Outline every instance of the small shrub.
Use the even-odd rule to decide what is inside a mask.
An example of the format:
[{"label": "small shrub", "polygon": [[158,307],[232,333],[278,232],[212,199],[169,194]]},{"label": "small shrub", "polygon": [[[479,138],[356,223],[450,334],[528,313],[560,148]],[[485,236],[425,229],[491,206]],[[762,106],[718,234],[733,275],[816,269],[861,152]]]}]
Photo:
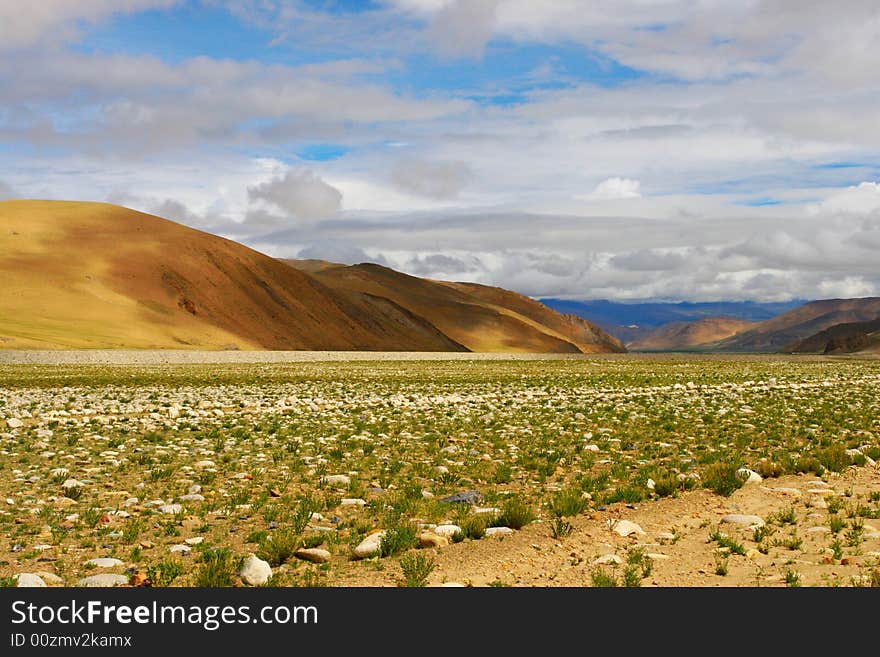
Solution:
[{"label": "small shrub", "polygon": [[620,485],[611,493],[605,497],[605,503],[610,504],[621,502],[633,504],[641,502],[646,498],[646,489],[641,486],[624,485]]},{"label": "small shrub", "polygon": [[555,493],[552,499],[551,509],[554,515],[558,518],[566,516],[575,516],[585,511],[589,506],[589,502],[578,489],[568,488]]},{"label": "small shrub", "polygon": [[258,557],[268,562],[271,566],[276,567],[284,563],[292,556],[299,546],[298,534],[290,529],[280,529],[270,533],[261,540],[256,554]]},{"label": "small shrub", "polygon": [[835,472],[839,472],[852,465],[852,458],[847,454],[844,446],[839,444],[817,451],[816,458],[823,467]]},{"label": "small shrub", "polygon": [[612,574],[607,572],[601,568],[597,568],[591,572],[591,582],[593,587],[600,588],[608,588],[617,587],[618,583],[616,577]]},{"label": "small shrub", "polygon": [[702,479],[705,487],[720,495],[729,496],[734,492],[744,485],[744,480],[736,474],[740,466],[736,463],[714,463],[709,466],[704,473]]},{"label": "small shrub", "polygon": [[829,518],[829,528],[833,534],[837,534],[845,528],[846,528],[847,524],[845,519],[838,515],[831,515]]},{"label": "small shrub", "polygon": [[719,576],[726,576],[729,571],[729,559],[727,556],[723,556],[719,554],[715,554],[715,574]]},{"label": "small shrub", "polygon": [[512,467],[506,463],[501,463],[496,466],[494,473],[494,482],[497,484],[504,484],[512,482]]},{"label": "small shrub", "polygon": [[505,526],[517,530],[530,523],[535,519],[535,514],[531,507],[521,498],[512,496],[507,499],[503,505],[501,514],[494,520],[493,526]]},{"label": "small shrub", "polygon": [[173,582],[176,579],[184,573],[184,567],[180,562],[173,560],[165,560],[157,564],[147,568],[147,574],[153,586],[160,587],[169,587]]},{"label": "small shrub", "polygon": [[717,529],[710,533],[710,539],[716,542],[720,547],[728,549],[732,554],[736,554],[745,557],[746,551],[743,545],[734,539],[723,534]]},{"label": "small shrub", "polygon": [[402,523],[388,528],[382,538],[380,545],[380,552],[382,556],[392,556],[400,553],[417,546],[418,542],[416,527],[409,523]]},{"label": "small shrub", "polygon": [[789,507],[774,514],[771,514],[768,520],[781,526],[786,525],[793,525],[797,524],[797,520],[795,511],[793,507]]},{"label": "small shrub", "polygon": [[800,575],[794,569],[787,568],[784,572],[785,581],[788,586],[794,588],[801,586]]},{"label": "small shrub", "polygon": [[232,586],[238,569],[242,560],[235,558],[231,550],[223,548],[205,550],[202,554],[200,565],[196,574],[196,585],[200,587],[209,587],[214,588]]},{"label": "small shrub", "polygon": [[551,532],[551,536],[555,539],[559,539],[567,537],[571,535],[574,529],[573,525],[571,523],[560,517],[556,517],[550,520],[549,524]]},{"label": "small shrub", "polygon": [[413,587],[420,588],[426,586],[429,577],[435,568],[436,564],[433,558],[426,555],[422,552],[412,552],[401,557],[400,561],[400,565],[406,587]]}]

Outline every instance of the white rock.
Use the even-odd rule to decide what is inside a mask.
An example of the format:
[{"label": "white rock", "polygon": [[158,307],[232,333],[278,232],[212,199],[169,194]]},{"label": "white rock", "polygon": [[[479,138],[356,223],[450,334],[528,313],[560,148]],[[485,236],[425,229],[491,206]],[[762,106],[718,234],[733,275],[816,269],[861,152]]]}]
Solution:
[{"label": "white rock", "polygon": [[182,544],[175,544],[170,547],[169,552],[172,553],[180,553],[184,555],[184,556],[189,554],[193,551],[190,545]]},{"label": "white rock", "polygon": [[592,561],[590,565],[623,564],[623,559],[615,554],[605,554]]},{"label": "white rock", "polygon": [[366,501],[360,498],[342,498],[340,505],[344,507],[349,507],[353,506],[360,507],[366,506]]},{"label": "white rock", "polygon": [[331,558],[330,552],[324,549],[318,548],[303,548],[296,551],[294,555],[298,558],[314,563],[319,563],[319,564],[328,562]]},{"label": "white rock", "polygon": [[14,499],[12,498],[6,498],[6,503],[11,506],[15,504]]},{"label": "white rock", "polygon": [[672,541],[676,539],[675,534],[668,532],[659,532],[656,536],[657,540],[664,541]]},{"label": "white rock", "polygon": [[211,468],[215,467],[215,463],[210,460],[201,460],[195,463],[194,462],[194,467],[201,469]]},{"label": "white rock", "polygon": [[756,515],[740,514],[728,514],[721,518],[722,523],[734,524],[746,526],[752,528],[765,526],[765,523],[762,518]]},{"label": "white rock", "polygon": [[93,558],[86,562],[86,565],[90,565],[101,568],[111,568],[123,565],[125,563],[121,560],[114,558],[104,557],[102,558]]},{"label": "white rock", "polygon": [[626,537],[632,534],[644,535],[647,533],[637,524],[628,520],[619,520],[613,526],[612,531],[622,537]]},{"label": "white rock", "polygon": [[24,426],[23,421],[17,418],[9,418],[5,421],[8,428],[15,429]]},{"label": "white rock", "polygon": [[441,465],[439,465],[435,467],[435,471],[439,474],[443,475],[444,474],[448,474],[449,472],[449,468],[445,466]]},{"label": "white rock", "polygon": [[442,524],[434,527],[433,532],[438,535],[450,538],[456,534],[462,532],[461,528],[457,525],[451,524]]},{"label": "white rock", "polygon": [[16,578],[16,587],[21,588],[40,588],[47,587],[47,585],[43,578],[36,574],[32,573],[20,573]]},{"label": "white rock", "polygon": [[65,480],[62,484],[62,489],[69,489],[78,488],[84,486],[84,483],[72,478]]},{"label": "white rock", "polygon": [[200,494],[196,493],[194,494],[187,494],[183,495],[178,498],[180,501],[189,502],[200,502],[206,499]]},{"label": "white rock", "polygon": [[261,586],[266,584],[272,575],[272,570],[269,563],[257,557],[253,554],[250,554],[245,561],[239,574],[244,582],[251,586]]},{"label": "white rock", "polygon": [[186,538],[184,542],[188,545],[198,545],[202,543],[204,539],[203,537],[194,537],[190,538]]},{"label": "white rock", "polygon": [[485,536],[489,537],[490,536],[513,534],[514,530],[508,527],[490,527],[485,530]]},{"label": "white rock", "polygon": [[362,559],[378,555],[381,549],[381,542],[386,533],[384,530],[368,535],[359,545],[355,547],[353,553],[356,558]]},{"label": "white rock", "polygon": [[736,473],[739,478],[743,480],[745,484],[749,484],[760,483],[763,479],[759,474],[747,468],[739,468]]},{"label": "white rock", "polygon": [[646,483],[646,487],[650,490],[655,490],[656,485],[655,481],[651,478],[648,478]]},{"label": "white rock", "polygon": [[128,584],[128,577],[124,575],[105,573],[101,573],[83,578],[77,582],[77,586],[84,587],[109,587],[124,586]]},{"label": "white rock", "polygon": [[350,485],[350,476],[343,474],[327,475],[320,480],[324,483],[333,486],[342,487],[346,487]]},{"label": "white rock", "polygon": [[157,509],[162,513],[174,515],[182,512],[184,507],[180,504],[164,504]]}]

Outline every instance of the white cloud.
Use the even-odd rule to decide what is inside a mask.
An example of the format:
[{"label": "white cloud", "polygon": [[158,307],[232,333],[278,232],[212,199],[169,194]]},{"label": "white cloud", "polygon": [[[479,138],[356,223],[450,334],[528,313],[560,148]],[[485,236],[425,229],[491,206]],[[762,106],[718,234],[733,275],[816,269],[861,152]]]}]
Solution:
[{"label": "white cloud", "polygon": [[437,51],[447,57],[453,58],[482,56],[485,45],[492,36],[496,13],[500,0],[454,0],[440,8],[432,18],[429,35]]},{"label": "white cloud", "polygon": [[473,176],[466,163],[459,161],[429,161],[412,158],[399,161],[395,166],[392,172],[392,181],[400,188],[407,192],[435,199],[451,199],[456,198]]},{"label": "white cloud", "polygon": [[0,4],[0,50],[27,47],[43,41],[54,43],[76,37],[76,24],[81,21],[96,23],[108,18],[114,14],[130,13],[147,9],[173,6],[179,0],[40,0],[36,2],[23,2],[16,0],[3,0]]},{"label": "white cloud", "polygon": [[592,193],[575,197],[586,200],[614,200],[640,198],[640,181],[626,178],[612,177],[599,183],[595,188]]},{"label": "white cloud", "polygon": [[289,216],[304,221],[310,221],[328,218],[339,212],[343,198],[342,193],[309,170],[291,171],[255,186],[248,187],[248,195],[251,201],[266,201]]},{"label": "white cloud", "polygon": [[810,211],[815,214],[822,212],[835,213],[868,214],[880,209],[880,183],[865,181],[856,186],[849,187],[842,191],[832,194],[819,204],[810,207]]}]

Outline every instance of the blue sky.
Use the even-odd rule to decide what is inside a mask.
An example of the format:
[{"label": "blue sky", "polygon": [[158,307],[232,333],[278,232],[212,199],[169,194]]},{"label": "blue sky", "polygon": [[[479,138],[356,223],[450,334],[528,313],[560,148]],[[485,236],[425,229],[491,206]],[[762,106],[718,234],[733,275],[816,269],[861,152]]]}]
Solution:
[{"label": "blue sky", "polygon": [[0,4],[0,197],[77,198],[121,203],[236,238],[276,255],[378,260],[413,273],[503,285],[537,296],[713,300],[806,298],[879,294],[880,130],[876,120],[880,91],[873,54],[880,48],[880,11],[875,2],[852,0],[846,12],[822,2],[719,2],[697,10],[686,0],[650,4],[636,0],[234,0],[43,0],[38,4]]}]

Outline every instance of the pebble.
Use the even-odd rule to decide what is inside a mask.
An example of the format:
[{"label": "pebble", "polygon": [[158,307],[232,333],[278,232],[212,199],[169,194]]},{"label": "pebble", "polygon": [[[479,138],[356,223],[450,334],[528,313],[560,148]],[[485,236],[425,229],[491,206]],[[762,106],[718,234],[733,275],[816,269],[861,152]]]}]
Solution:
[{"label": "pebble", "polygon": [[667,560],[671,559],[671,556],[661,553],[646,553],[646,557],[654,561]]},{"label": "pebble", "polygon": [[184,542],[188,545],[198,545],[202,543],[204,539],[203,537],[194,537],[190,538],[186,538]]},{"label": "pebble", "polygon": [[514,530],[508,527],[490,527],[485,530],[485,537],[512,534],[514,533]]},{"label": "pebble", "polygon": [[58,586],[64,586],[64,580],[59,576],[53,573],[44,571],[40,571],[35,573],[45,582],[47,586],[51,587]]},{"label": "pebble", "polygon": [[591,564],[592,565],[623,564],[623,560],[619,555],[609,553],[601,556],[592,561]]},{"label": "pebble", "polygon": [[350,476],[343,474],[337,474],[335,475],[329,475],[322,478],[320,482],[333,486],[346,487],[350,485]]},{"label": "pebble", "polygon": [[62,483],[62,489],[70,489],[82,487],[84,486],[84,483],[75,479],[71,478],[66,480]]},{"label": "pebble", "polygon": [[760,517],[756,515],[740,514],[728,514],[721,518],[722,523],[734,524],[746,526],[752,528],[765,526],[764,520]]},{"label": "pebble", "polygon": [[206,499],[200,494],[196,493],[194,494],[187,494],[183,495],[178,498],[180,501],[187,502],[200,502]]},{"label": "pebble", "polygon": [[157,509],[162,513],[173,515],[180,514],[183,510],[183,506],[180,504],[164,504]]},{"label": "pebble", "polygon": [[473,490],[459,492],[439,499],[440,502],[458,504],[464,504],[475,505],[482,501],[483,496],[479,491]]},{"label": "pebble", "polygon": [[259,558],[252,553],[246,558],[239,574],[242,580],[247,584],[251,586],[264,586],[272,575],[272,570],[269,563]]},{"label": "pebble", "polygon": [[420,546],[426,548],[442,548],[449,545],[449,540],[445,536],[441,536],[431,532],[422,532],[418,538]]},{"label": "pebble", "polygon": [[628,520],[619,520],[613,526],[612,531],[622,537],[626,537],[635,534],[644,535],[647,533],[637,524]]},{"label": "pebble", "polygon": [[86,562],[86,565],[90,565],[101,568],[111,568],[123,565],[125,563],[121,560],[114,558],[104,557],[102,558],[93,558]]},{"label": "pebble", "polygon": [[353,553],[355,557],[360,559],[374,556],[379,554],[381,547],[381,542],[386,532],[383,530],[369,535],[357,546],[354,549]]},{"label": "pebble", "polygon": [[210,468],[215,468],[215,463],[210,460],[202,460],[195,463],[193,467],[201,469]]},{"label": "pebble", "polygon": [[192,548],[190,545],[182,544],[175,544],[170,547],[169,552],[173,554],[176,553],[180,553],[185,556],[192,552]]},{"label": "pebble", "polygon": [[22,573],[16,576],[16,587],[21,588],[43,588],[47,586],[46,582],[39,575],[32,573]]},{"label": "pebble", "polygon": [[23,421],[17,418],[7,418],[6,423],[7,427],[12,429],[19,428],[25,425]]},{"label": "pebble", "polygon": [[737,476],[743,480],[744,480],[744,484],[750,484],[759,483],[764,480],[759,474],[747,468],[741,468],[737,470]]},{"label": "pebble", "polygon": [[124,575],[105,573],[92,575],[79,580],[76,586],[85,587],[100,587],[104,588],[109,587],[124,586],[128,584],[129,578]]},{"label": "pebble", "polygon": [[463,533],[461,529],[458,525],[450,524],[442,524],[434,527],[433,532],[438,535],[445,537],[450,538],[456,534]]},{"label": "pebble", "polygon": [[646,484],[647,489],[652,491],[655,490],[656,484],[654,480],[650,478],[648,478]]},{"label": "pebble", "polygon": [[297,558],[314,563],[322,564],[330,561],[331,555],[329,551],[319,548],[302,548],[293,553]]},{"label": "pebble", "polygon": [[360,498],[342,498],[340,505],[344,507],[363,507],[367,505],[366,501]]}]

